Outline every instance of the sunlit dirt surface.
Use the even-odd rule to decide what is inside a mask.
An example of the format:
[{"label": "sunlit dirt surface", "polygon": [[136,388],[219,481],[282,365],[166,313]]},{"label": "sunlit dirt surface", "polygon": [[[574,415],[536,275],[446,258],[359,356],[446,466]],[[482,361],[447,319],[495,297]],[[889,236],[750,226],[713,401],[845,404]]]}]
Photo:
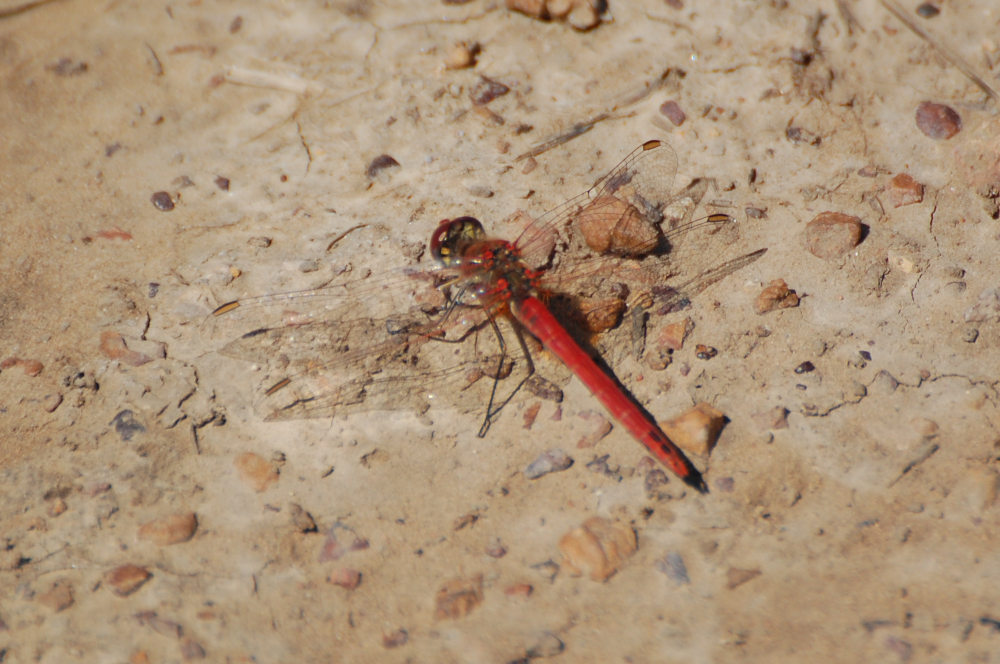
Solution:
[{"label": "sunlit dirt surface", "polygon": [[[995,661],[1000,645],[997,409],[1000,333],[997,200],[1000,144],[996,102],[936,49],[873,0],[830,3],[613,2],[601,25],[584,32],[475,0],[467,3],[103,2],[0,3],[0,264],[0,496],[0,660],[7,662],[345,661],[422,662]],[[219,352],[234,337],[206,319],[215,306],[238,297],[308,287],[425,263],[427,238],[439,220],[470,213],[501,237],[517,234],[506,218],[518,208],[538,212],[580,192],[636,145],[654,136],[668,139],[678,157],[677,189],[703,178],[696,216],[725,211],[738,221],[732,251],[769,250],[763,258],[704,291],[688,315],[695,327],[660,371],[621,352],[615,373],[661,422],[705,401],[729,417],[712,454],[696,458],[711,491],[699,496],[674,479],[658,485],[640,447],[618,428],[594,442],[600,409],[577,381],[568,381],[561,406],[524,393],[509,405],[484,439],[476,437],[483,411],[446,401],[430,408],[271,423],[255,407],[265,375]],[[947,2],[936,17],[907,16],[987,82],[996,81],[998,11],[994,2]],[[600,560],[602,581],[572,575],[559,541],[595,522],[629,546]],[[849,215],[865,226],[859,243],[821,259],[808,250],[807,224],[823,211]],[[929,137],[915,119],[924,101],[948,105],[962,120],[949,139]],[[757,314],[753,306],[764,287],[779,278],[800,296],[799,306]],[[566,469],[527,480],[525,467],[559,447],[575,462]],[[696,343],[718,350],[710,360],[696,357]],[[539,371],[561,371],[542,353]]]}]

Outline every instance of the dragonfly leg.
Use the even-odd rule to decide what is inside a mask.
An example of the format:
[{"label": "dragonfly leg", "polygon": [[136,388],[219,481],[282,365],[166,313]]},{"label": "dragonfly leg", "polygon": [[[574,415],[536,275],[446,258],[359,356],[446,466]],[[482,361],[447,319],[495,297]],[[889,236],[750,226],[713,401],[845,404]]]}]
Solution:
[{"label": "dragonfly leg", "polygon": [[483,423],[477,435],[481,438],[485,436],[491,425],[493,420],[513,398],[529,378],[534,374],[535,368],[521,330],[520,326],[514,323],[513,328],[524,358],[526,370],[525,374],[518,383],[502,401],[497,402],[497,392],[502,373],[503,363],[506,356],[506,342],[493,315],[488,318],[497,338],[500,349],[500,354],[496,372],[493,383],[490,397]]}]

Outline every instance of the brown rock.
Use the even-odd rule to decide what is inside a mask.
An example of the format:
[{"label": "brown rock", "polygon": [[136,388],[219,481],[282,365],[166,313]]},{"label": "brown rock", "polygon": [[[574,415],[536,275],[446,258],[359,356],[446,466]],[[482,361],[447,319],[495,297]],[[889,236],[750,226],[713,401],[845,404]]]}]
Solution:
[{"label": "brown rock", "polygon": [[518,597],[527,598],[533,593],[533,585],[526,583],[519,583],[509,586],[504,589],[504,595],[511,597]]},{"label": "brown rock", "polygon": [[74,602],[72,588],[68,583],[58,582],[47,591],[38,595],[37,600],[39,603],[55,612],[61,611],[71,606]]},{"label": "brown rock", "polygon": [[687,336],[694,328],[694,322],[688,317],[683,320],[664,326],[657,339],[658,343],[670,350],[677,351],[683,349],[683,343]]},{"label": "brown rock", "polygon": [[763,314],[776,309],[792,308],[798,306],[799,302],[799,298],[795,291],[789,288],[786,282],[782,279],[777,279],[770,282],[762,291],[758,296],[755,301],[754,307],[757,314]]},{"label": "brown rock", "polygon": [[961,117],[949,106],[925,101],[918,106],[915,116],[916,123],[919,129],[928,137],[939,140],[949,139],[962,129]]},{"label": "brown rock", "polygon": [[114,568],[105,575],[105,583],[109,585],[113,593],[120,597],[125,597],[136,591],[140,587],[153,575],[145,568],[132,564],[127,564]]},{"label": "brown rock", "polygon": [[362,575],[360,571],[352,568],[338,568],[329,575],[328,579],[329,583],[351,590],[355,589],[360,583]]},{"label": "brown rock", "polygon": [[727,572],[727,589],[731,590],[753,579],[761,574],[761,570],[757,569],[750,569],[730,568]]},{"label": "brown rock", "polygon": [[891,203],[896,208],[907,205],[918,203],[922,202],[924,190],[923,185],[906,173],[901,173],[893,177],[890,181],[887,192]]},{"label": "brown rock", "polygon": [[808,223],[804,232],[806,247],[810,253],[820,258],[829,260],[839,257],[860,243],[863,229],[858,217],[836,212],[822,212]]},{"label": "brown rock", "polygon": [[467,579],[454,579],[447,582],[440,588],[436,596],[435,619],[455,619],[465,616],[483,601],[483,578],[481,574]]},{"label": "brown rock", "polygon": [[197,519],[195,513],[190,512],[168,516],[149,522],[141,526],[138,533],[139,538],[161,546],[169,545],[188,541],[195,533],[197,526]]},{"label": "brown rock", "polygon": [[234,466],[237,470],[242,481],[258,492],[262,492],[278,480],[278,471],[271,462],[252,452],[246,452],[236,457],[234,461]]},{"label": "brown rock", "polygon": [[588,246],[594,251],[632,257],[643,256],[655,249],[659,242],[659,230],[647,221],[633,205],[614,196],[604,195],[596,198],[581,210],[576,217],[576,222]]},{"label": "brown rock", "polygon": [[714,446],[725,422],[724,414],[709,404],[702,402],[680,416],[663,423],[662,429],[677,446],[686,451],[701,455],[708,454]]},{"label": "brown rock", "polygon": [[601,517],[591,517],[580,526],[570,531],[561,538],[559,545],[567,569],[574,575],[588,574],[594,581],[604,581],[616,572],[620,565],[637,550],[637,542],[635,532],[628,525],[617,523]]}]

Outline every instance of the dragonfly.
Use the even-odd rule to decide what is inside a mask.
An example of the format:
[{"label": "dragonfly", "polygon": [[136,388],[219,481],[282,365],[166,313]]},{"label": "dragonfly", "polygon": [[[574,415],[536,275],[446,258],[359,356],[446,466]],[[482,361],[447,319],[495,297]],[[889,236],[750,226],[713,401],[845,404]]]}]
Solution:
[{"label": "dragonfly", "polygon": [[[576,376],[624,429],[687,485],[704,494],[708,488],[700,471],[610,373],[567,327],[595,332],[618,326],[633,289],[643,294],[631,302],[634,314],[675,311],[688,305],[691,296],[760,258],[766,249],[745,254],[701,272],[675,288],[664,285],[666,263],[657,256],[666,253],[667,237],[663,229],[677,160],[667,142],[649,139],[585,192],[535,219],[529,217],[524,231],[513,242],[488,236],[481,221],[467,215],[439,222],[428,243],[434,266],[406,269],[392,276],[228,301],[212,311],[212,318],[229,318],[249,313],[281,311],[281,321],[251,330],[222,348],[224,354],[266,365],[279,378],[263,391],[262,402],[269,420],[327,417],[362,410],[382,410],[414,405],[414,394],[422,409],[449,391],[466,392],[472,384],[489,383],[489,396],[480,436],[485,436],[491,422],[523,386],[548,395],[547,383],[536,374],[529,341],[536,340]],[[612,296],[591,298],[588,314],[569,327],[553,306],[572,289],[592,295],[610,280]],[[520,378],[503,398],[498,387],[515,372],[513,353],[500,326],[511,328],[521,353]],[[734,223],[726,214],[707,217],[702,225],[716,227]],[[495,354],[479,349],[480,331],[495,339]],[[370,302],[389,301],[385,315],[369,315]],[[396,304],[401,294],[409,306]],[[571,295],[569,302],[588,301]],[[470,403],[467,394],[456,403]]]}]

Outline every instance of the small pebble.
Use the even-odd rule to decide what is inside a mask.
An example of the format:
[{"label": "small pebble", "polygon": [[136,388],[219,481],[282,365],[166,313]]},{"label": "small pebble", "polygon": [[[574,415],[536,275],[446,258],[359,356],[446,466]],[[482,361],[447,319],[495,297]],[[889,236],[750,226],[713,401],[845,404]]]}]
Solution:
[{"label": "small pebble", "polygon": [[863,231],[863,227],[858,217],[836,212],[822,212],[808,223],[804,232],[804,238],[807,250],[815,256],[827,260],[837,258],[852,249],[860,243]]},{"label": "small pebble", "polygon": [[301,262],[298,267],[298,270],[303,273],[310,273],[318,271],[320,267],[320,262],[316,259],[306,259]]},{"label": "small pebble", "polygon": [[145,426],[134,417],[134,413],[130,410],[126,409],[121,411],[112,419],[111,423],[122,441],[127,442],[131,440],[135,435],[146,431]]},{"label": "small pebble", "polygon": [[964,313],[964,318],[967,323],[978,323],[991,321],[995,322],[1000,321],[1000,288],[993,288],[982,291],[977,299],[977,302]]},{"label": "small pebble", "polygon": [[486,555],[497,559],[501,558],[507,554],[507,549],[499,538],[494,538],[485,550]]},{"label": "small pebble", "polygon": [[167,516],[147,523],[139,528],[138,534],[139,538],[161,546],[170,545],[185,542],[192,538],[197,528],[197,519],[195,513],[190,512]]},{"label": "small pebble", "polygon": [[165,191],[157,191],[151,195],[151,202],[159,211],[170,211],[174,209],[175,205],[173,200],[169,193]]},{"label": "small pebble", "polygon": [[389,172],[393,169],[397,169],[401,167],[399,163],[391,155],[383,154],[374,158],[367,166],[365,172],[366,176],[369,180],[373,180],[382,175],[383,171]]},{"label": "small pebble", "polygon": [[745,207],[745,213],[748,218],[755,219],[761,219],[767,217],[767,209],[765,209],[754,207]]},{"label": "small pebble", "polygon": [[579,417],[593,424],[590,432],[581,437],[577,442],[577,449],[583,449],[592,448],[601,440],[609,434],[612,429],[612,425],[608,418],[602,413],[596,411],[588,410],[580,413]]},{"label": "small pebble", "polygon": [[189,637],[186,637],[182,639],[180,646],[180,650],[183,660],[189,660],[202,659],[206,657],[206,651],[200,644]]},{"label": "small pebble", "polygon": [[696,357],[702,360],[709,360],[717,356],[718,352],[716,348],[702,344],[697,344],[695,349]]},{"label": "small pebble", "polygon": [[574,460],[570,457],[560,448],[556,448],[545,452],[538,457],[524,469],[524,474],[527,479],[537,479],[549,473],[562,471],[567,469],[573,465]]},{"label": "small pebble", "polygon": [[661,105],[659,109],[660,113],[673,123],[676,126],[681,126],[686,119],[686,115],[677,103],[676,101],[668,100]]},{"label": "small pebble", "polygon": [[355,569],[343,567],[335,569],[329,576],[327,582],[350,590],[357,588],[361,581],[362,576],[361,572]]},{"label": "small pebble", "polygon": [[497,81],[481,76],[479,82],[474,86],[470,92],[470,97],[473,103],[478,106],[484,106],[488,104],[498,97],[505,95],[510,91],[509,87]]},{"label": "small pebble", "polygon": [[541,407],[541,402],[535,401],[524,410],[523,417],[523,429],[531,429],[536,419]]},{"label": "small pebble", "polygon": [[706,403],[701,402],[686,412],[679,416],[663,423],[663,431],[680,448],[693,454],[703,455],[708,454],[715,444],[726,421],[725,414]]},{"label": "small pebble", "polygon": [[326,562],[338,559],[352,552],[368,549],[370,545],[367,539],[361,537],[351,528],[343,523],[337,522],[331,526],[328,530],[318,558],[319,562]]},{"label": "small pebble", "polygon": [[925,101],[918,106],[915,116],[917,126],[925,135],[933,139],[944,140],[951,138],[962,129],[962,119],[953,109],[946,105]]},{"label": "small pebble", "polygon": [[799,303],[799,298],[796,292],[788,287],[787,283],[782,279],[777,279],[771,281],[761,292],[755,300],[754,307],[756,313],[760,315],[776,309],[780,309],[797,307]]},{"label": "small pebble", "polygon": [[406,644],[408,640],[408,632],[404,629],[400,629],[382,636],[382,643],[385,648],[392,649]]},{"label": "small pebble", "polygon": [[533,585],[526,583],[520,583],[509,586],[504,589],[504,595],[511,597],[518,597],[525,598],[530,596],[533,592]]},{"label": "small pebble", "polygon": [[46,412],[51,413],[55,411],[60,406],[63,401],[63,396],[58,393],[51,393],[42,398],[42,407]]},{"label": "small pebble", "polygon": [[587,244],[593,251],[603,254],[607,253],[629,257],[641,257],[653,251],[659,245],[660,237],[658,229],[653,225],[631,204],[617,197],[609,195],[599,195],[578,212],[574,221]]},{"label": "small pebble", "polygon": [[67,504],[62,497],[57,496],[57,497],[47,501],[47,507],[46,511],[49,516],[54,518],[66,512],[68,508]]},{"label": "small pebble", "polygon": [[923,18],[932,18],[936,16],[940,13],[940,9],[936,5],[926,2],[919,5],[916,10],[916,13]]},{"label": "small pebble", "polygon": [[297,503],[291,503],[289,506],[289,516],[291,524],[298,532],[305,533],[317,532],[318,528],[312,515]]},{"label": "small pebble", "polygon": [[748,582],[762,573],[760,569],[749,569],[731,568],[726,572],[727,582],[727,589],[731,590]]},{"label": "small pebble", "polygon": [[257,454],[250,452],[245,452],[236,457],[233,463],[242,481],[256,491],[261,492],[267,489],[278,480],[279,473],[272,463]]},{"label": "small pebble", "polygon": [[215,185],[222,191],[229,191],[230,187],[230,180],[222,176],[217,176],[214,181]]},{"label": "small pebble", "polygon": [[159,634],[176,639],[180,638],[183,632],[182,626],[179,623],[159,617],[155,611],[142,611],[134,615],[140,625],[146,625]]},{"label": "small pebble", "polygon": [[140,588],[152,575],[146,568],[132,564],[126,564],[115,568],[109,571],[104,578],[105,583],[109,586],[114,594],[120,597],[128,596]]},{"label": "small pebble", "polygon": [[[643,485],[648,496],[656,496],[660,488],[668,483],[668,478],[665,472],[661,468],[655,467],[650,469],[645,473]],[[644,457],[645,460],[650,457]]]},{"label": "small pebble", "polygon": [[669,552],[661,559],[656,561],[655,565],[658,570],[664,574],[678,585],[685,585],[690,584],[690,579],[682,557],[678,552]]},{"label": "small pebble", "polygon": [[571,530],[560,539],[559,548],[568,571],[574,575],[588,574],[593,581],[604,581],[616,572],[620,565],[637,550],[637,542],[635,533],[631,527],[625,524],[617,523],[601,517],[591,517],[580,526]]},{"label": "small pebble", "polygon": [[54,612],[59,612],[68,608],[74,604],[74,598],[72,588],[69,584],[60,581],[55,583],[49,590],[43,593],[39,594],[36,598],[39,603]]},{"label": "small pebble", "polygon": [[962,331],[962,340],[967,343],[975,343],[977,340],[979,335],[979,331],[977,328],[970,326],[966,326]]},{"label": "small pebble", "polygon": [[462,579],[455,579],[448,581],[438,590],[435,600],[435,619],[456,619],[467,615],[483,601],[483,578],[481,574],[470,578]]},{"label": "small pebble", "polygon": [[680,351],[683,347],[683,343],[687,336],[694,328],[694,323],[689,317],[681,321],[669,324],[663,327],[657,338],[657,343],[673,351]]},{"label": "small pebble", "polygon": [[924,190],[923,185],[917,181],[911,176],[905,173],[900,173],[891,179],[888,186],[888,194],[891,204],[896,208],[922,202]]},{"label": "small pebble", "polygon": [[451,47],[448,51],[445,60],[445,65],[446,69],[460,69],[472,67],[476,64],[476,59],[480,52],[481,48],[479,43],[459,42]]},{"label": "small pebble", "polygon": [[795,367],[794,372],[797,374],[809,373],[815,370],[815,367],[813,363],[809,361],[804,361]]}]

